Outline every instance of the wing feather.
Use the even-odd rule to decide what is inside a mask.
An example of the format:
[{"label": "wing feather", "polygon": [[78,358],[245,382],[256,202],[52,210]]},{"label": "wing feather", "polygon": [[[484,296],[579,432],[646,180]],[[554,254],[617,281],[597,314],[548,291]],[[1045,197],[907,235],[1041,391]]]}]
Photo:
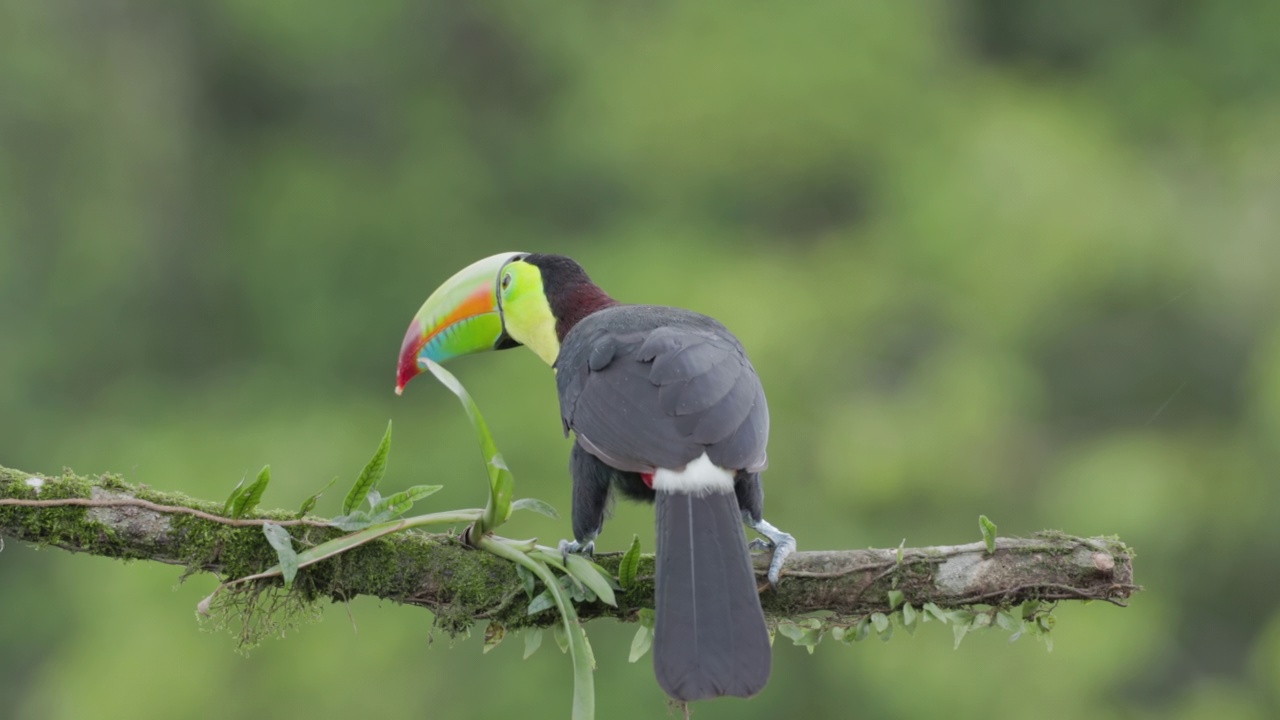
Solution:
[{"label": "wing feather", "polygon": [[762,470],[768,431],[767,409],[759,379],[736,338],[714,320],[692,312],[652,306],[620,306],[596,312],[579,323],[565,339],[555,366],[565,432],[572,428],[589,451],[615,468],[648,473],[658,467],[679,468],[706,452],[717,465],[731,469]]}]

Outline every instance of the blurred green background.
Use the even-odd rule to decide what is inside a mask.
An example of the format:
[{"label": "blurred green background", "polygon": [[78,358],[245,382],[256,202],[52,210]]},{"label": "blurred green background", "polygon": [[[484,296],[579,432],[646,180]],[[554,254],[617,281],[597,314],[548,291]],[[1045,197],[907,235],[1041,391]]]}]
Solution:
[{"label": "blurred green background", "polygon": [[[128,480],[217,500],[267,462],[276,477],[264,504],[292,508],[336,474],[352,480],[393,417],[397,436],[385,489],[444,482],[428,509],[482,503],[484,471],[457,401],[428,379],[392,395],[397,348],[409,319],[436,284],[470,261],[508,249],[572,254],[619,300],[687,306],[720,318],[744,340],[769,393],[773,422],[766,516],[809,549],[973,542],[981,512],[1013,535],[1054,527],[1078,534],[1117,534],[1139,550],[1137,581],[1147,586],[1130,607],[1061,606],[1054,650],[995,631],[973,636],[956,652],[944,627],[848,647],[825,642],[813,656],[780,640],[773,681],[758,699],[699,705],[697,718],[1268,718],[1280,716],[1280,495],[1275,468],[1280,455],[1280,8],[1274,0],[853,2],[554,2],[212,0],[0,0],[0,464],[32,471],[120,471]],[[327,609],[323,621],[241,658],[229,636],[200,631],[193,608],[214,582],[166,567],[35,550],[11,541],[0,556],[0,717],[26,719],[268,717],[564,717],[569,710],[570,663],[551,647],[523,662],[519,638],[482,657],[480,640],[433,636],[429,613],[365,599]],[[530,352],[509,352],[455,362],[516,473],[518,494],[542,497],[568,513],[570,487],[551,374]],[[666,717],[648,661],[626,663],[633,626],[592,623],[600,718]],[[634,533],[652,550],[652,510],[623,504],[601,540],[603,549],[624,549]],[[558,540],[570,525],[522,513],[508,534]],[[337,491],[317,509],[335,514]]]}]

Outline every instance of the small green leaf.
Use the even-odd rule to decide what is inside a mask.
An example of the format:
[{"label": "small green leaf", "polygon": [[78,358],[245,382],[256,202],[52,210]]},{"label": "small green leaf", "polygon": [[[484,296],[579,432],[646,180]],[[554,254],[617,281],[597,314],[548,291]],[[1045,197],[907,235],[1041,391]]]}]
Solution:
[{"label": "small green leaf", "polygon": [[235,500],[231,509],[230,518],[240,518],[254,510],[260,501],[270,481],[270,469],[268,464],[261,470],[255,481],[246,487]]},{"label": "small green leaf", "polygon": [[641,625],[653,629],[655,626],[655,621],[656,615],[654,610],[649,608],[643,608],[638,613],[638,620]]},{"label": "small green leaf", "polygon": [[350,514],[366,499],[370,492],[374,491],[385,473],[392,433],[392,425],[390,421],[375,453],[366,465],[345,498],[343,505],[343,514]]},{"label": "small green leaf", "polygon": [[570,553],[567,557],[567,569],[574,578],[580,581],[588,588],[602,601],[611,606],[617,607],[617,602],[611,584],[612,576],[587,559],[578,554]]},{"label": "small green leaf", "polygon": [[400,516],[412,508],[415,502],[431,495],[440,490],[443,486],[437,485],[418,485],[396,493],[386,498],[380,499],[373,507],[371,514],[376,521],[383,521]]},{"label": "small green leaf", "polygon": [[891,610],[895,609],[904,602],[904,595],[902,591],[898,590],[891,590],[887,593],[889,605]]},{"label": "small green leaf", "polygon": [[230,518],[232,510],[238,500],[243,494],[245,490],[245,478],[242,478],[236,485],[224,504],[222,515]]},{"label": "small green leaf", "polygon": [[967,627],[973,622],[975,615],[973,612],[959,608],[948,613],[948,619],[951,624],[956,625],[962,625]]},{"label": "small green leaf", "polygon": [[587,601],[589,589],[580,581],[571,575],[567,575],[559,578],[559,585],[573,601],[579,603]]},{"label": "small green leaf", "polygon": [[563,622],[556,622],[553,627],[553,636],[558,646],[562,653],[568,652],[569,648],[569,639],[566,628]]},{"label": "small green leaf", "polygon": [[778,624],[777,631],[784,636],[792,640],[796,644],[800,644],[800,641],[804,636],[806,629],[792,622],[787,621]]},{"label": "small green leaf", "polygon": [[896,551],[896,562],[899,566],[903,563],[904,557],[904,552],[906,541],[904,537],[898,547]]},{"label": "small green leaf", "polygon": [[979,520],[980,529],[985,543],[988,554],[994,553],[996,548],[997,526],[989,519],[984,515],[980,515]]},{"label": "small green leaf", "polygon": [[531,601],[533,598],[533,592],[536,586],[536,579],[533,573],[524,566],[518,564],[515,566],[517,575],[521,581],[525,590],[527,596]]},{"label": "small green leaf", "polygon": [[282,574],[286,588],[290,587],[298,571],[298,558],[292,544],[292,538],[285,528],[275,523],[268,522],[263,524],[263,532],[270,545],[276,550]]},{"label": "small green leaf", "polygon": [[630,589],[635,583],[638,570],[641,552],[640,542],[637,534],[633,536],[633,542],[622,558],[619,565],[619,583],[623,589]]},{"label": "small green leaf", "polygon": [[942,623],[946,624],[948,620],[946,613],[933,602],[928,602],[923,605],[924,611],[929,615],[931,615]]},{"label": "small green leaf", "polygon": [[992,622],[992,617],[990,613],[984,612],[976,615],[970,623],[970,628],[973,630],[979,630],[990,626]]},{"label": "small green leaf", "polygon": [[833,640],[838,641],[843,641],[849,629],[842,626],[836,626],[831,629],[830,633]]},{"label": "small green leaf", "polygon": [[952,626],[954,638],[954,649],[958,649],[969,629],[969,624],[953,623]]},{"label": "small green leaf", "polygon": [[365,529],[374,524],[372,519],[367,512],[360,510],[356,510],[349,514],[337,517],[329,521],[329,525],[348,532],[352,532]]},{"label": "small green leaf", "polygon": [[505,638],[505,627],[499,623],[491,620],[485,628],[482,654],[486,654],[500,643]]},{"label": "small green leaf", "polygon": [[550,608],[556,604],[552,594],[548,589],[535,596],[528,606],[527,615],[534,615]]},{"label": "small green leaf", "polygon": [[855,631],[852,638],[854,642],[859,642],[867,638],[870,634],[872,627],[872,619],[868,616],[859,621],[855,628]]},{"label": "small green leaf", "polygon": [[1000,610],[996,617],[996,623],[1000,628],[1010,632],[1016,632],[1021,630],[1022,624],[1021,619],[1014,617],[1008,610]]},{"label": "small green leaf", "polygon": [[532,498],[521,498],[513,502],[511,506],[512,511],[521,510],[530,510],[538,513],[553,519],[559,519],[558,512],[550,504],[538,499]]},{"label": "small green leaf", "polygon": [[877,612],[871,615],[871,622],[877,633],[882,634],[889,630],[891,624],[886,614]]},{"label": "small green leaf", "polygon": [[1031,619],[1035,614],[1042,604],[1040,600],[1030,600],[1022,604],[1021,611],[1022,609],[1021,616],[1024,620]]},{"label": "small green leaf", "polygon": [[334,477],[331,481],[320,490],[311,496],[305,501],[296,515],[297,518],[302,518],[313,510],[317,503],[319,498],[331,487],[338,481],[339,477]]},{"label": "small green leaf", "polygon": [[629,662],[634,663],[645,655],[649,650],[652,644],[653,638],[653,629],[641,625],[634,636],[630,647]]},{"label": "small green leaf", "polygon": [[539,649],[543,638],[543,628],[529,628],[524,631],[524,636],[525,642],[523,655],[523,659],[527,659]]},{"label": "small green leaf", "polygon": [[915,625],[917,618],[917,612],[910,603],[902,605],[902,612],[903,626],[909,628]]}]

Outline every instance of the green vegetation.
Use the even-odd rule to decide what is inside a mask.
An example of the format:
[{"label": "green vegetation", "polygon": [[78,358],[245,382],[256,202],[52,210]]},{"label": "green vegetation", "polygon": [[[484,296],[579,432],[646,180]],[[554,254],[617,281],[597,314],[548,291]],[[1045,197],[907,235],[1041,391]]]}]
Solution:
[{"label": "green vegetation", "polygon": [[[766,489],[769,520],[796,534],[802,549],[936,544],[978,538],[973,519],[984,512],[1009,536],[1054,526],[1081,535],[1114,533],[1143,552],[1133,608],[1058,606],[1054,652],[994,630],[966,636],[958,651],[937,617],[912,638],[886,613],[895,641],[836,646],[834,626],[813,655],[779,637],[773,682],[758,699],[696,707],[698,719],[802,717],[966,718],[1259,719],[1280,715],[1280,602],[1267,584],[1280,559],[1280,318],[1280,124],[1280,51],[1276,2],[1028,2],[743,4],[292,2],[7,2],[0,21],[0,464],[49,473],[48,498],[62,469],[120,471],[129,483],[213,499],[272,464],[263,506],[295,508],[337,473],[360,468],[387,418],[394,418],[397,456],[384,493],[437,484],[431,508],[476,507],[486,475],[453,399],[427,381],[393,396],[395,355],[409,319],[431,289],[466,262],[508,249],[571,253],[619,300],[683,305],[720,318],[743,339],[768,390],[773,421]],[[437,637],[423,611],[362,598],[327,610],[324,620],[241,659],[226,635],[201,633],[190,612],[214,583],[171,567],[33,550],[10,538],[0,556],[0,715],[22,719],[205,717],[489,717],[558,716],[572,687],[562,659],[523,658],[523,643]],[[548,369],[526,352],[480,357],[457,367],[526,493],[568,509],[567,453]],[[596,621],[590,625],[599,715],[624,720],[665,711],[646,662],[628,663],[637,627]],[[651,509],[620,504],[600,540],[601,551],[653,550]],[[516,512],[503,531],[550,545],[570,533],[568,520]],[[310,509],[325,518],[341,515],[348,474]],[[262,560],[232,542],[229,572],[260,570]],[[262,528],[239,528],[261,550]]]}]

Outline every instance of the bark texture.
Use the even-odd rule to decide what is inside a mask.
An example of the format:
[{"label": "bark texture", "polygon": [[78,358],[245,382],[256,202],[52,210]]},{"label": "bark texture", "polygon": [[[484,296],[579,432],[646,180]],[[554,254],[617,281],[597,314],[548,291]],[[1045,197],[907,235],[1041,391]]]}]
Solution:
[{"label": "bark texture", "polygon": [[[1042,600],[1098,599],[1120,604],[1139,588],[1133,584],[1132,551],[1116,538],[1079,538],[1052,531],[1029,538],[998,538],[991,554],[983,542],[938,547],[797,552],[788,559],[779,588],[771,591],[763,580],[768,556],[755,556],[765,614],[775,621],[824,610],[844,618],[889,611],[889,590],[902,591],[904,601],[919,606],[929,601],[943,608]],[[233,525],[219,519],[221,505],[125,483],[115,476],[40,475],[0,467],[0,537],[109,557],[151,560],[214,573],[224,580],[254,574],[276,564],[276,556],[261,530],[264,519],[287,524],[294,516],[280,511],[257,512]],[[431,609],[444,629],[457,631],[479,620],[495,620],[509,629],[555,622],[554,610],[528,616],[524,588],[511,563],[464,545],[458,532],[435,534],[410,531],[387,537],[302,570],[294,587],[310,599],[372,596]],[[618,595],[618,608],[591,602],[578,607],[582,619],[605,617],[634,621],[640,609],[653,607],[653,557],[642,557],[636,585]],[[288,525],[297,547],[320,543],[344,534],[315,517]],[[596,561],[616,574],[621,554],[603,554]]]}]

